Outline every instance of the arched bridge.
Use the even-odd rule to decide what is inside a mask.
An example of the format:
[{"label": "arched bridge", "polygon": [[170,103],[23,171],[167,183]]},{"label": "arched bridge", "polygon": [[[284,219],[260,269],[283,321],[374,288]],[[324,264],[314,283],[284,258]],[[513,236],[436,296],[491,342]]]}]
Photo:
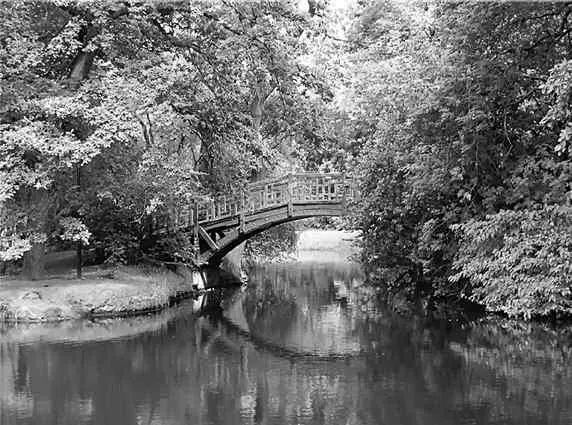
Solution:
[{"label": "arched bridge", "polygon": [[198,202],[191,208],[178,211],[171,227],[178,231],[186,230],[192,231],[195,244],[195,250],[198,254],[196,260],[198,264],[218,265],[224,256],[247,239],[265,230],[280,224],[311,217],[324,216],[340,216],[345,214],[348,201],[355,199],[357,191],[353,180],[346,178],[342,173],[292,173],[283,177],[264,180],[249,184],[245,193],[241,195],[222,196],[211,200]]}]

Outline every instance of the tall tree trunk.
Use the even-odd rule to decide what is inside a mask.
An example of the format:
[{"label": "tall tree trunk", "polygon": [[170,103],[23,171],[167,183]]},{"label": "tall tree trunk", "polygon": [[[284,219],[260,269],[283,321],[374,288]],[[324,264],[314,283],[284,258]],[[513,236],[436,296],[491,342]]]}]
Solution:
[{"label": "tall tree trunk", "polygon": [[267,98],[269,94],[263,86],[263,81],[259,81],[257,85],[253,89],[253,95],[250,107],[252,115],[253,120],[252,120],[254,129],[260,139],[261,137],[261,127],[264,109],[264,105]]},{"label": "tall tree trunk", "polygon": [[[68,76],[70,84],[73,88],[78,89],[82,82],[88,78],[92,67],[95,56],[95,52],[91,51],[88,52],[81,50],[74,59]],[[76,277],[81,280],[82,276],[82,263],[83,259],[82,250],[83,248],[81,240],[76,243]],[[89,23],[80,36],[84,49],[88,42],[88,34],[91,33],[92,27]],[[76,164],[75,177],[75,183],[79,192],[81,189],[81,166]],[[95,34],[91,34],[92,38]]]},{"label": "tall tree trunk", "polygon": [[87,78],[92,65],[93,61],[95,55],[94,52],[85,52],[81,51],[76,57],[73,62],[69,75],[69,79],[72,86],[77,88],[83,80]]},{"label": "tall tree trunk", "polygon": [[[259,143],[263,142],[262,141],[262,124],[264,109],[265,102],[269,94],[265,92],[262,81],[259,81],[257,86],[253,87],[253,95],[250,106],[250,110],[252,115],[252,122],[254,131]],[[264,178],[269,176],[268,170],[263,170],[257,174],[256,178]]]},{"label": "tall tree trunk", "polygon": [[[31,231],[39,235],[45,235],[48,209],[48,199],[49,195],[46,191],[42,190],[31,189],[26,196],[27,207],[29,214],[29,224]],[[30,250],[24,254],[23,261],[23,267],[21,273],[25,278],[32,280],[39,280],[45,277],[45,241],[37,241],[32,241],[32,246]]]},{"label": "tall tree trunk", "polygon": [[[82,242],[78,241],[76,244],[76,275],[78,279],[82,279]],[[78,188],[78,191],[81,191],[81,166],[76,164],[76,184]]]},{"label": "tall tree trunk", "polygon": [[79,241],[76,244],[76,275],[77,279],[81,279],[82,277],[82,263],[83,259],[82,250],[82,243],[83,242]]},{"label": "tall tree trunk", "polygon": [[23,269],[22,273],[25,278],[31,280],[39,280],[44,278],[45,272],[45,243],[34,243],[29,251],[24,254],[23,265]]}]

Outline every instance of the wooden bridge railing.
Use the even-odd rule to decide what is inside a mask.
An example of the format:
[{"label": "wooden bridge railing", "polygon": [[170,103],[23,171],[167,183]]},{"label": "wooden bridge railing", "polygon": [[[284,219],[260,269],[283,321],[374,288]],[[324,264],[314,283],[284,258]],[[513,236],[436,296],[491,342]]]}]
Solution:
[{"label": "wooden bridge railing", "polygon": [[242,214],[249,214],[272,207],[289,203],[320,202],[342,202],[356,198],[357,189],[353,180],[345,177],[342,173],[292,173],[285,176],[252,183],[247,186],[247,190],[243,194],[218,196],[211,200],[199,201],[196,205],[181,209],[175,212],[173,220],[167,225],[162,225],[155,220],[152,226],[155,229],[167,227],[172,228],[189,227],[195,223],[195,215],[199,223],[212,222]]},{"label": "wooden bridge railing", "polygon": [[213,221],[233,216],[242,212],[248,214],[267,208],[291,202],[297,202],[336,201],[341,202],[345,199],[352,199],[355,194],[355,185],[341,173],[330,173],[326,174],[312,173],[293,173],[285,176],[266,180],[249,184],[246,193],[241,196],[221,196],[209,201],[199,202],[198,211],[199,222]]}]

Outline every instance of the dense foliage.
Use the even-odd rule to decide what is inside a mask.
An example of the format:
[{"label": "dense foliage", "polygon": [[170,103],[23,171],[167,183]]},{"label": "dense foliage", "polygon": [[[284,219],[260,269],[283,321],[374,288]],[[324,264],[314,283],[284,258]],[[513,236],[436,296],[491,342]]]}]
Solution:
[{"label": "dense foliage", "polygon": [[352,55],[359,77],[352,90],[356,116],[369,129],[363,150],[360,172],[364,175],[360,225],[364,232],[364,255],[373,278],[384,282],[390,288],[412,294],[465,296],[496,311],[525,316],[570,311],[572,234],[571,213],[572,190],[571,105],[572,6],[568,3],[453,2],[411,5],[379,1],[363,7],[355,37],[368,37],[373,42]]},{"label": "dense foliage", "polygon": [[287,223],[272,228],[257,235],[246,241],[243,253],[247,263],[260,263],[276,261],[283,261],[293,254],[296,249],[298,239],[294,223]]},{"label": "dense foliage", "polygon": [[513,315],[522,314],[529,317],[533,314],[545,315],[557,312],[572,313],[572,293],[570,285],[572,258],[570,231],[572,227],[572,206],[553,206],[534,210],[502,211],[488,216],[483,220],[471,220],[452,227],[459,230],[461,235],[461,243],[455,266],[458,272],[450,278],[452,282],[470,281],[473,287],[471,297],[495,310],[501,310]]},{"label": "dense foliage", "polygon": [[178,236],[165,240],[148,240],[147,226],[153,215],[168,216],[183,204],[224,191],[239,190],[249,178],[268,174],[284,161],[284,146],[313,133],[312,101],[319,102],[322,95],[320,79],[301,61],[316,19],[286,2],[116,2],[57,0],[0,3],[0,140],[0,260],[7,261],[33,255],[31,277],[41,277],[41,255],[45,244],[71,243],[94,246],[102,259],[125,262],[136,261],[149,250],[187,260],[193,253],[188,238]]}]

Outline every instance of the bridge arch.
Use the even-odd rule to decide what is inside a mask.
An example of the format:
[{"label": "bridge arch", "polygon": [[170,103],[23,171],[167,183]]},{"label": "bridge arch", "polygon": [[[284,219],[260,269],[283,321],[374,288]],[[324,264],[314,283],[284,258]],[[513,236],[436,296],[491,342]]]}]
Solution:
[{"label": "bridge arch", "polygon": [[238,195],[222,196],[215,199],[200,202],[178,212],[171,230],[192,232],[197,256],[196,261],[197,265],[218,265],[226,254],[243,242],[255,235],[280,224],[312,217],[327,216],[340,216],[345,214],[348,201],[356,199],[357,191],[354,181],[339,173],[292,173],[285,176],[256,182],[249,185],[245,193]]},{"label": "bridge arch", "polygon": [[281,224],[313,217],[334,216],[342,216],[345,212],[345,207],[340,204],[338,205],[332,204],[328,205],[318,204],[307,204],[305,205],[294,205],[289,215],[287,206],[281,206],[265,212],[265,214],[257,214],[253,216],[251,221],[246,225],[244,230],[240,231],[238,227],[230,231],[223,237],[216,241],[217,248],[211,248],[201,253],[201,261],[212,266],[217,266],[228,253],[242,243],[254,236],[264,231]]}]

